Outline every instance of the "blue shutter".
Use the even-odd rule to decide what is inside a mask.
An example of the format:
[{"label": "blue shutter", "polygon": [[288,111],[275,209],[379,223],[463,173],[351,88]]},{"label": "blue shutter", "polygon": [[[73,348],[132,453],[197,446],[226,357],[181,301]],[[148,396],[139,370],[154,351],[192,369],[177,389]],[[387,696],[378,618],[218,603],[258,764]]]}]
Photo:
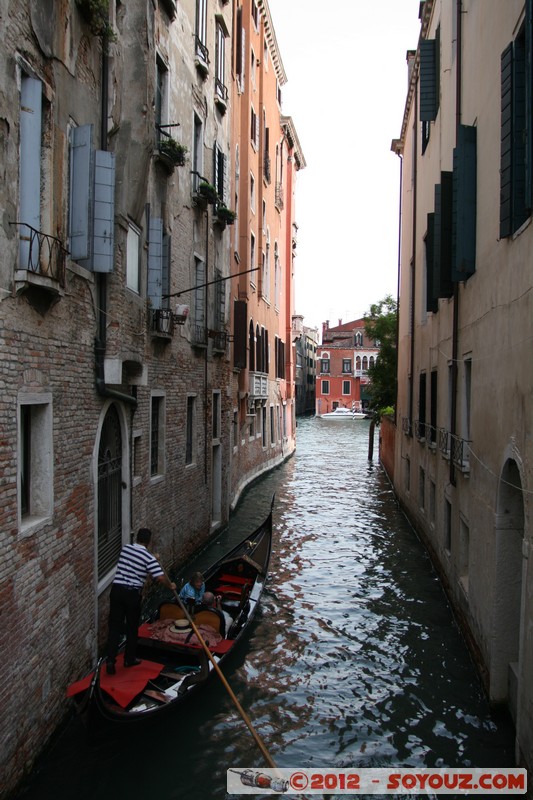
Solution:
[{"label": "blue shutter", "polygon": [[473,126],[459,125],[457,135],[457,145],[454,150],[453,183],[453,242],[452,281],[463,281],[473,274],[475,270],[476,250],[477,188],[477,129]]},{"label": "blue shutter", "polygon": [[[41,141],[42,135],[42,85],[41,81],[23,75],[21,84],[20,131],[20,178],[19,221],[27,224],[36,230],[40,230]],[[39,270],[39,250],[37,238],[33,237],[30,254],[30,243],[31,231],[21,227],[20,232],[20,269]]]},{"label": "blue shutter", "polygon": [[420,43],[420,121],[431,121],[436,119],[438,106],[437,67],[436,39],[422,40]]},{"label": "blue shutter", "polygon": [[[171,257],[171,236],[167,234],[163,234],[162,245],[162,294],[167,296],[170,292],[170,279]],[[162,304],[163,308],[169,308],[169,297],[162,297]]]},{"label": "blue shutter", "polygon": [[147,292],[153,309],[160,309],[162,306],[163,240],[163,221],[159,218],[150,218],[149,229],[148,260],[148,287]]},{"label": "blue shutter", "polygon": [[92,125],[85,125],[75,128],[71,132],[70,165],[69,245],[71,258],[76,261],[89,258],[90,213],[92,188],[91,175],[91,151]]},{"label": "blue shutter", "polygon": [[114,255],[114,201],[115,179],[115,155],[108,151],[102,151],[96,150],[95,155],[94,183],[93,234],[93,260],[92,267],[95,272],[103,272],[108,273],[113,271]]}]

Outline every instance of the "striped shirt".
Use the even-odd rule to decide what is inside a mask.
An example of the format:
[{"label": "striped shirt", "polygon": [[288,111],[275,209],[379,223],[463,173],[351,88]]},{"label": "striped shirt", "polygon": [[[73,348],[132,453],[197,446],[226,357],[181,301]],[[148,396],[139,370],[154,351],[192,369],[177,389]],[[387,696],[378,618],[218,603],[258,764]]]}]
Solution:
[{"label": "striped shirt", "polygon": [[117,565],[114,583],[120,585],[141,590],[149,573],[154,579],[165,574],[158,562],[145,546],[137,543],[132,544],[127,544],[123,546]]}]

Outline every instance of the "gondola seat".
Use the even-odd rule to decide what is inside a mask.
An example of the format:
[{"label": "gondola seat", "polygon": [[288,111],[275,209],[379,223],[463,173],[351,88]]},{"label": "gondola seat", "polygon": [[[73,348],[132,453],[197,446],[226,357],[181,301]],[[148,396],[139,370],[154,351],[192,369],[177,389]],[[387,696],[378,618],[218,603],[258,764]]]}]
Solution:
[{"label": "gondola seat", "polygon": [[166,619],[173,619],[177,620],[186,618],[186,614],[181,607],[174,603],[162,603],[159,608],[159,619],[163,620]]},{"label": "gondola seat", "polygon": [[225,635],[225,630],[224,618],[216,610],[206,609],[195,613],[194,620],[195,625],[207,625],[214,629],[215,632],[220,633],[221,637]]}]

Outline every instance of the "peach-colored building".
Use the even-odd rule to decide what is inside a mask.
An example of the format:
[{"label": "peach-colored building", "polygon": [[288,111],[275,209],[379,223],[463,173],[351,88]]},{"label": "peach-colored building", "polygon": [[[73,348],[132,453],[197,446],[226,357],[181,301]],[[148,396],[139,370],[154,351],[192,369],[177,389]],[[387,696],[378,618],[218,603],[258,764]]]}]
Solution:
[{"label": "peach-colored building", "polygon": [[293,261],[296,247],[294,192],[297,172],[306,165],[292,119],[282,113],[282,88],[286,78],[267,1],[246,0],[237,4],[234,17],[234,50],[232,98],[233,151],[232,174],[232,205],[238,214],[232,229],[232,274],[241,273],[231,281],[231,311],[235,384],[233,418],[232,496],[237,499],[241,490],[250,480],[288,456],[295,448],[294,360],[291,341],[292,317],[294,313]]}]

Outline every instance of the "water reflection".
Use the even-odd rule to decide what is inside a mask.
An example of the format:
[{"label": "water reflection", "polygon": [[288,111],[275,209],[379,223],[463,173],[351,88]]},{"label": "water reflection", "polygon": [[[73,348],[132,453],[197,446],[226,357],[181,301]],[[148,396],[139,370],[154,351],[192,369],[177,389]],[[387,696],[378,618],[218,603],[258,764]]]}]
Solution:
[{"label": "water reflection", "polygon": [[[274,548],[271,575],[251,635],[229,664],[225,674],[277,764],[282,767],[513,766],[513,733],[507,721],[493,718],[430,561],[397,506],[385,476],[377,466],[368,464],[368,422],[334,422],[311,419],[299,423],[297,453],[285,465],[269,474],[246,493],[227,531],[187,569],[200,569],[253,529],[269,510],[272,493],[276,492]],[[224,797],[227,767],[262,767],[262,759],[250,735],[220,685],[213,680],[195,709],[166,721],[152,732],[125,738],[121,733],[88,747],[81,734],[63,736],[22,796],[47,800],[58,793],[81,800],[112,795],[137,800],[152,796],[193,800]]]}]

